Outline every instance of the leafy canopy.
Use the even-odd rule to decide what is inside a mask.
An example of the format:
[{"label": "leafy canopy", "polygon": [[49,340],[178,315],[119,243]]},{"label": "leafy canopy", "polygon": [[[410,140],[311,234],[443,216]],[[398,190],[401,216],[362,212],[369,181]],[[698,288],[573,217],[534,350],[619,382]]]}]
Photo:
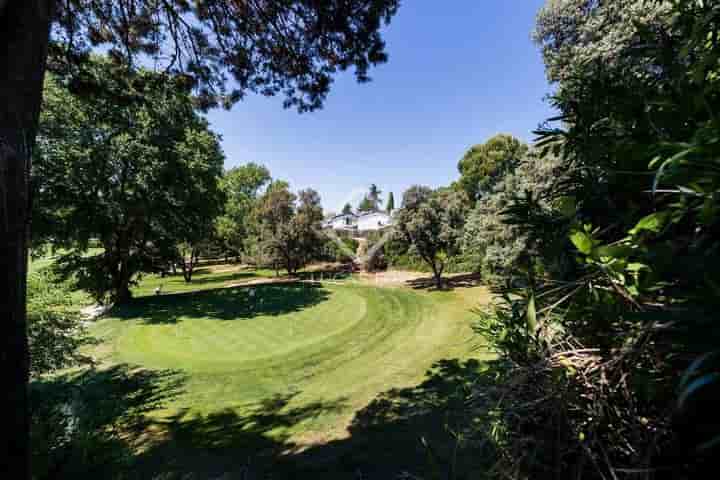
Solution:
[{"label": "leafy canopy", "polygon": [[246,251],[248,237],[257,232],[257,227],[253,214],[260,191],[271,182],[270,172],[266,167],[252,163],[248,164],[233,168],[225,172],[220,182],[220,186],[226,197],[226,201],[223,214],[215,221],[216,232],[225,249],[236,254]]},{"label": "leafy canopy", "polygon": [[[189,92],[173,83],[166,83],[164,77],[142,70],[118,77],[110,62],[94,58],[91,71],[104,88],[92,96],[72,94],[56,76],[49,76],[46,83],[45,105],[41,118],[37,152],[32,171],[34,190],[34,232],[36,243],[50,242],[54,247],[66,249],[65,262],[68,270],[79,271],[83,286],[100,299],[126,300],[129,295],[129,284],[138,272],[152,269],[157,256],[166,256],[177,242],[195,242],[207,235],[214,219],[222,207],[223,197],[218,185],[224,159],[217,136],[208,129],[207,122],[195,112]],[[104,249],[93,257],[84,256],[92,239],[97,239]]]},{"label": "leafy canopy", "polygon": [[395,218],[396,227],[400,235],[432,269],[437,286],[442,287],[442,281],[441,277],[447,260],[458,253],[464,224],[465,209],[464,204],[466,200],[462,194],[448,190],[435,192],[428,187],[415,185],[409,188],[403,195],[402,208]]},{"label": "leafy canopy", "polygon": [[57,3],[53,26],[49,68],[59,74],[73,76],[76,89],[96,89],[98,85],[88,80],[79,67],[91,48],[104,48],[116,63],[123,66],[152,65],[171,76],[183,76],[195,90],[199,107],[206,108],[222,105],[228,107],[250,92],[266,95],[285,95],[285,106],[307,111],[321,107],[336,73],[353,67],[358,81],[367,82],[369,68],[387,60],[380,29],[383,23],[388,24],[398,8],[399,0],[333,0],[318,2],[296,1],[162,0],[70,0]]},{"label": "leafy canopy", "polygon": [[490,189],[496,180],[505,173],[515,168],[527,150],[526,145],[510,135],[498,134],[483,144],[474,145],[466,152],[458,163],[458,169],[461,176],[457,183],[460,189],[464,191],[471,203],[478,199],[482,193]]}]

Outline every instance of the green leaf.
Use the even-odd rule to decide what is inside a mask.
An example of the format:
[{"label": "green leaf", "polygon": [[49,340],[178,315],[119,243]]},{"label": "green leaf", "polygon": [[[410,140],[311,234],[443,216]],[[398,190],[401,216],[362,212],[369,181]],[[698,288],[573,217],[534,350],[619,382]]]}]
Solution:
[{"label": "green leaf", "polygon": [[593,246],[593,242],[591,237],[585,232],[577,231],[571,234],[570,239],[576,248],[583,254],[588,255],[592,252]]},{"label": "green leaf", "polygon": [[562,216],[567,218],[571,218],[575,216],[577,209],[576,201],[575,197],[571,196],[564,196],[559,200],[558,205],[558,209]]},{"label": "green leaf", "polygon": [[[665,169],[669,166],[682,160],[692,153],[695,153],[697,149],[695,147],[691,147],[683,150],[677,153],[671,157],[663,161],[656,173],[653,183],[652,190],[653,194],[655,194],[660,180],[664,173]],[[655,159],[651,163],[656,164]]]},{"label": "green leaf", "polygon": [[655,233],[659,233],[667,222],[670,215],[670,213],[666,211],[652,213],[642,218],[629,233],[632,235],[636,235],[642,231],[649,231]]},{"label": "green leaf", "polygon": [[598,258],[604,257],[621,258],[626,258],[633,252],[633,248],[629,245],[605,245],[596,248],[595,252]]}]

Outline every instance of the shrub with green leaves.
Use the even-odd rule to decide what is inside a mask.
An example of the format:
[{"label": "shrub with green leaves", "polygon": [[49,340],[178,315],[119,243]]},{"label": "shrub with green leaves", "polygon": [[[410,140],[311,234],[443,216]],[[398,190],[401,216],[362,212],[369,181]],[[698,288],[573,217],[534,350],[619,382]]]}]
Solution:
[{"label": "shrub with green leaves", "polygon": [[557,154],[568,177],[544,195],[517,195],[504,210],[503,222],[526,237],[528,243],[515,264],[526,277],[523,288],[507,288],[497,310],[481,317],[479,327],[510,367],[498,378],[501,389],[478,394],[481,416],[495,411],[502,424],[501,434],[486,433],[499,449],[498,477],[527,478],[620,478],[640,474],[655,478],[695,478],[716,467],[720,444],[720,417],[717,412],[720,384],[717,363],[712,357],[720,341],[717,313],[720,308],[720,128],[716,115],[720,108],[720,6],[717,2],[620,0],[607,1],[549,1],[539,14],[535,38],[542,47],[548,75],[558,85],[551,100],[560,113],[558,127],[548,123],[540,131],[536,149]]},{"label": "shrub with green leaves", "polygon": [[467,219],[462,243],[463,263],[473,271],[481,272],[485,281],[493,285],[501,285],[507,282],[510,277],[516,275],[519,258],[529,249],[529,238],[527,233],[522,231],[520,226],[507,223],[505,217],[506,210],[518,196],[533,195],[545,209],[549,207],[548,196],[551,192],[553,186],[563,178],[559,169],[561,163],[559,158],[550,155],[542,156],[534,151],[523,157],[516,168],[497,179],[491,190],[480,197]]},{"label": "shrub with green leaves", "polygon": [[60,280],[50,269],[46,268],[29,274],[27,300],[28,336],[30,355],[30,374],[34,377],[79,364],[90,360],[79,352],[80,347],[90,342],[77,308],[72,302],[71,291],[69,284]]}]

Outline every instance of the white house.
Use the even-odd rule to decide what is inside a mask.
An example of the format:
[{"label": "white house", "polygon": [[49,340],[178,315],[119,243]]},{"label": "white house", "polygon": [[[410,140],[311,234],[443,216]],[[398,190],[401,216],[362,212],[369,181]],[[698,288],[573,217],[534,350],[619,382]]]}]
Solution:
[{"label": "white house", "polygon": [[392,225],[392,216],[386,212],[380,211],[375,212],[366,212],[358,214],[343,214],[337,215],[326,220],[323,224],[323,228],[331,228],[335,230],[347,230],[360,232],[371,231],[376,231]]},{"label": "white house", "polygon": [[391,217],[388,213],[380,211],[376,212],[369,212],[361,214],[357,218],[357,229],[360,231],[367,231],[380,230],[392,224]]},{"label": "white house", "polygon": [[330,218],[326,219],[323,223],[323,228],[331,228],[335,230],[354,230],[356,227],[357,219],[357,215],[351,213],[347,214],[340,214]]}]

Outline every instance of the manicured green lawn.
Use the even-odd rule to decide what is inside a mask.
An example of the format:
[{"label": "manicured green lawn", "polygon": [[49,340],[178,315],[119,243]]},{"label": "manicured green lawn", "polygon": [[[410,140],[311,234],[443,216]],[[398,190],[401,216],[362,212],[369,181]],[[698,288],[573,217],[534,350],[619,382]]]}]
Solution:
[{"label": "manicured green lawn", "polygon": [[[153,436],[144,458],[152,471],[163,471],[163,455],[195,456],[210,447],[219,460],[237,466],[228,455],[235,451],[264,455],[268,451],[314,444],[344,437],[358,412],[384,392],[420,384],[429,368],[439,360],[477,358],[477,339],[471,331],[472,307],[489,298],[483,288],[469,288],[446,292],[415,291],[408,288],[383,288],[354,284],[325,284],[321,286],[302,282],[225,288],[197,292],[136,298],[128,305],[111,310],[109,317],[95,323],[91,331],[103,341],[93,352],[106,366],[125,364],[170,376],[177,387],[172,395],[150,414]],[[207,285],[226,285],[243,277],[225,278],[217,271],[215,280],[209,272]],[[193,461],[186,469],[207,473],[208,464]],[[152,291],[152,284],[143,286],[136,294]]]},{"label": "manicured green lawn", "polygon": [[308,282],[218,289],[202,292],[136,298],[130,305],[115,308],[108,318],[95,323],[93,332],[105,340],[102,351],[108,352],[107,360],[116,363],[127,363],[153,369],[176,369],[187,375],[186,394],[174,406],[205,413],[242,405],[279,393],[302,391],[301,397],[311,401],[321,397],[327,399],[339,393],[348,401],[356,401],[395,383],[399,379],[417,378],[433,360],[449,353],[466,353],[471,339],[469,312],[454,311],[453,293],[422,294],[406,289],[387,289],[364,286],[313,285]]},{"label": "manicured green lawn", "polygon": [[163,277],[158,274],[145,274],[141,275],[137,284],[131,288],[133,295],[138,297],[154,295],[156,288],[160,287],[163,294],[187,292],[212,289],[240,284],[248,281],[275,277],[275,272],[265,269],[252,269],[243,268],[238,265],[223,265],[217,266],[198,267],[193,274],[191,283],[186,282],[180,273]]}]

